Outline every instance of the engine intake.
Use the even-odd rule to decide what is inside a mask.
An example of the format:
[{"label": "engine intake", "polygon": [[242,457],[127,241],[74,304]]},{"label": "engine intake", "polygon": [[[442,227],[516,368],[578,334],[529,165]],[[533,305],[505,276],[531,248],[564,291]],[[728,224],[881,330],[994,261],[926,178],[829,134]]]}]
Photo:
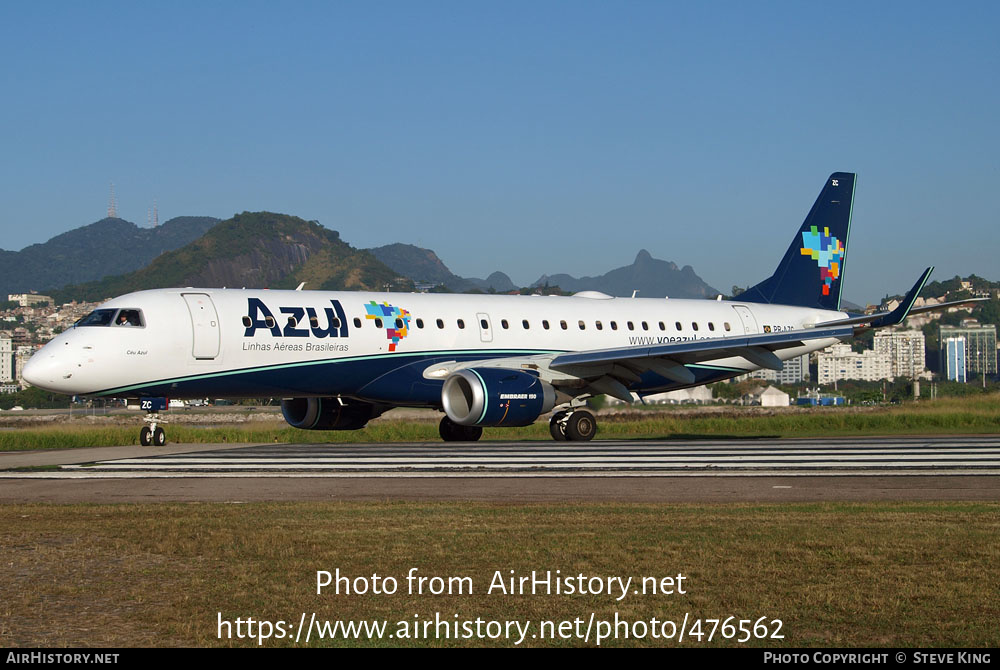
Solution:
[{"label": "engine intake", "polygon": [[442,405],[448,417],[457,424],[468,426],[522,426],[529,425],[555,405],[556,393],[553,386],[526,372],[496,368],[467,368],[455,372],[446,379],[442,388]]},{"label": "engine intake", "polygon": [[355,401],[351,402],[338,398],[311,398],[286,398],[281,401],[282,413],[287,423],[293,427],[306,430],[356,430],[364,427],[368,421],[382,414],[386,408],[377,404]]}]

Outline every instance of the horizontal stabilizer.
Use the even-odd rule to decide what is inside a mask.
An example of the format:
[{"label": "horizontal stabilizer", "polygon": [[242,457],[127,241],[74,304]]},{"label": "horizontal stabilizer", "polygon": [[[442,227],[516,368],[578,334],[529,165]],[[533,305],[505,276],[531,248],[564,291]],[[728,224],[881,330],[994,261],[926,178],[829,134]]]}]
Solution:
[{"label": "horizontal stabilizer", "polygon": [[913,305],[934,268],[933,266],[926,269],[922,275],[896,308],[890,312],[882,312],[820,323],[815,327],[834,327],[850,325],[862,325],[869,328],[879,328],[896,325],[906,319],[908,315],[942,310],[962,305],[968,305],[987,300],[986,298],[976,298],[914,308]]}]

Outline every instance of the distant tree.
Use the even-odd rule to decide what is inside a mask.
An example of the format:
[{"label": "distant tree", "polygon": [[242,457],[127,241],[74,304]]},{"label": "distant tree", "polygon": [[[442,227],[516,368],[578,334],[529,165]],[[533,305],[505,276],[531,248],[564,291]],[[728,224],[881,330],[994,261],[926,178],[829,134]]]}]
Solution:
[{"label": "distant tree", "polygon": [[978,319],[981,324],[993,324],[997,326],[1000,331],[1000,299],[992,299],[986,302],[980,303],[973,311],[973,317]]},{"label": "distant tree", "polygon": [[18,405],[28,409],[35,408],[39,409],[62,408],[69,407],[70,400],[69,396],[45,391],[35,387],[30,387],[26,389],[13,394],[6,394],[0,395],[0,409],[8,410],[12,407]]}]

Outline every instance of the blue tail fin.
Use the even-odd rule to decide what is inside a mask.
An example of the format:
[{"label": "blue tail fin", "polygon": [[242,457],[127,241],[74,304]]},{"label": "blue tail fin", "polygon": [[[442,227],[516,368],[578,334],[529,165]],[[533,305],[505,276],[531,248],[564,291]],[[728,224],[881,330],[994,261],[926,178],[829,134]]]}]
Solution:
[{"label": "blue tail fin", "polygon": [[839,172],[831,175],[777,268],[772,276],[736,297],[740,301],[781,304],[836,310],[840,310],[841,288],[844,276],[856,174]]}]

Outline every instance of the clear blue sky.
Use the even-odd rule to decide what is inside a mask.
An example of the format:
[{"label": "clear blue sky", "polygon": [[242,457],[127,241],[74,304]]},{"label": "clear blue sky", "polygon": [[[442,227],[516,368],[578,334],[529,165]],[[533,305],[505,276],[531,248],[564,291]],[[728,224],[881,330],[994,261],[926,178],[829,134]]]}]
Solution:
[{"label": "clear blue sky", "polygon": [[907,289],[925,266],[934,264],[938,279],[971,272],[1000,280],[1000,130],[1000,3],[993,2],[494,2],[22,2],[0,6],[0,247],[15,250],[105,216],[109,182],[115,182],[120,216],[142,225],[155,198],[162,221],[180,215],[230,216],[238,211],[267,209],[318,220],[358,248],[400,241],[431,248],[458,274],[479,277],[501,268],[522,285],[546,273],[596,274],[631,262],[639,249],[693,268],[717,289],[750,284],[770,274],[829,172],[859,172],[845,298],[860,302]]}]

